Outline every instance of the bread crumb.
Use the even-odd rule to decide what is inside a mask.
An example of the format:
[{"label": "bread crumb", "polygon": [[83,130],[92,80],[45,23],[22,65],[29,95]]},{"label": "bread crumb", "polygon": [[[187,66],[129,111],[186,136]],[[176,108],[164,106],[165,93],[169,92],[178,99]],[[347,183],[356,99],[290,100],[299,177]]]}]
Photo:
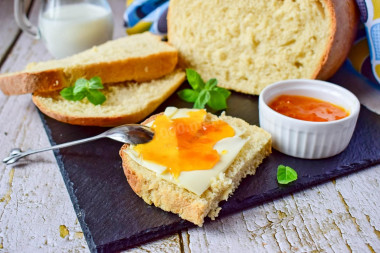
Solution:
[{"label": "bread crumb", "polygon": [[65,225],[60,225],[59,227],[60,237],[65,238],[68,234],[69,236],[69,231]]}]

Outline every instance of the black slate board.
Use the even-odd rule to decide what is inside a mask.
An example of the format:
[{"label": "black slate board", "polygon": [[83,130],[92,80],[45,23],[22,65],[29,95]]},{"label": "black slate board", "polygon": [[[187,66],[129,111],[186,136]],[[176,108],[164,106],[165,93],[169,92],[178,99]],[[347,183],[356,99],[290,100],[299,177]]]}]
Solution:
[{"label": "black slate board", "polygon": [[[123,250],[194,225],[181,219],[177,215],[165,212],[155,207],[147,205],[143,200],[136,196],[129,186],[124,176],[118,151],[122,144],[111,140],[105,139],[98,141],[55,151],[55,155],[69,193],[89,247],[92,252],[106,252]],[[356,129],[348,148],[342,153],[329,159],[313,160],[297,159],[283,154],[274,150],[272,155],[259,167],[255,176],[250,176],[244,180],[229,201],[224,203],[220,216],[236,212],[314,185],[363,169],[380,162],[380,117],[362,106]],[[40,113],[43,123],[52,145],[89,137],[103,132],[106,128],[74,126],[58,122]],[[251,124],[258,124],[258,97],[237,93],[233,93],[229,100],[228,115],[242,118]],[[299,179],[288,186],[278,186],[276,179],[276,169],[279,164],[283,164],[293,167],[298,171]],[[332,79],[334,83],[355,82],[359,85],[366,81],[344,65]],[[180,101],[175,94],[155,111],[162,112],[166,106],[189,107],[188,103]]]}]

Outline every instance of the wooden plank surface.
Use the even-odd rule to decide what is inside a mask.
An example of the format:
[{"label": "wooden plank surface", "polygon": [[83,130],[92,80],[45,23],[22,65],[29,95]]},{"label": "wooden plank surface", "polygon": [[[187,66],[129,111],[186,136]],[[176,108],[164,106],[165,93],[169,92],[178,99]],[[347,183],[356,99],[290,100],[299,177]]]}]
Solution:
[{"label": "wooden plank surface", "polygon": [[[0,194],[1,198],[0,207],[1,220],[0,237],[0,247],[6,252],[26,252],[53,251],[58,248],[62,251],[68,251],[74,249],[81,251],[87,247],[77,220],[73,211],[72,206],[54,157],[51,151],[43,154],[26,159],[21,166],[1,166],[0,181]],[[49,143],[38,115],[29,95],[7,97],[0,93],[0,113],[1,123],[2,147],[0,154],[2,158],[8,155],[11,148],[18,147],[24,149],[49,146]],[[29,61],[45,60],[51,58],[41,43],[32,39],[23,33],[18,39],[1,68],[1,73],[22,70]],[[38,11],[38,6],[34,5],[32,11],[32,22],[36,23],[36,18]],[[60,236],[60,230],[64,233],[66,229],[71,232],[64,238]],[[13,11],[7,12],[8,20],[13,21]],[[7,2],[12,6],[14,1],[2,1],[2,3]]]},{"label": "wooden plank surface", "polygon": [[378,210],[379,192],[379,186],[380,166],[324,184],[302,192],[263,205],[208,224],[203,228],[183,232],[182,238],[187,238],[185,245],[186,252],[205,252],[209,250],[213,252],[245,252],[249,249],[253,252],[374,252],[380,251],[380,218]]},{"label": "wooden plank surface", "polygon": [[[201,228],[194,228],[127,251],[130,252],[292,252],[380,252],[380,165],[360,172],[265,204],[206,224]],[[17,166],[0,165],[0,252],[88,252],[88,248],[78,223],[70,200],[52,152],[47,152],[28,157]],[[50,146],[36,109],[32,103],[30,95],[14,96],[6,96],[0,93],[0,137],[1,143],[0,158],[7,156],[11,148],[18,147],[23,149]],[[28,62],[46,60],[51,58],[41,42],[33,40],[25,34],[21,34],[0,69],[0,73],[21,70]],[[11,41],[3,39],[9,26],[16,31],[13,21],[12,1],[0,1],[0,20],[2,25],[0,35],[0,45],[13,45]],[[125,36],[122,26],[122,17],[125,1],[117,0],[110,0],[115,18],[115,37]],[[39,0],[32,8],[32,22],[36,22]],[[4,55],[4,51],[0,51],[0,55]]]},{"label": "wooden plank surface", "polygon": [[[88,248],[70,200],[54,157],[52,152],[47,152],[28,157],[16,167],[0,164],[0,252],[35,252],[39,251],[62,252],[87,252]],[[8,156],[10,150],[15,147],[19,147],[24,150],[40,147],[45,147],[50,145],[36,109],[31,100],[31,95],[11,96],[6,96],[0,93],[0,133],[2,146],[0,153],[1,158]],[[52,58],[40,41],[36,41],[23,33],[18,39],[0,70],[1,73],[18,71],[23,69],[28,62],[48,60]],[[115,17],[115,23],[114,38],[124,36],[124,29],[122,25],[122,13],[124,9],[124,1],[110,1]],[[174,247],[178,250],[178,235],[174,235],[164,241],[140,248],[150,250],[156,247]],[[13,22],[9,26],[15,25],[13,17],[13,1],[1,1],[1,4],[8,3],[7,7],[8,11],[1,13],[8,16],[0,16],[1,21]],[[40,1],[35,1],[31,15],[31,20],[35,25]],[[7,42],[2,40],[0,44]]]},{"label": "wooden plank surface", "polygon": [[[8,52],[20,33],[20,30],[14,20],[13,13],[13,1],[0,1],[0,16],[1,20],[0,39],[0,64],[3,62]],[[26,9],[28,9],[30,4],[30,1],[25,1]]]}]

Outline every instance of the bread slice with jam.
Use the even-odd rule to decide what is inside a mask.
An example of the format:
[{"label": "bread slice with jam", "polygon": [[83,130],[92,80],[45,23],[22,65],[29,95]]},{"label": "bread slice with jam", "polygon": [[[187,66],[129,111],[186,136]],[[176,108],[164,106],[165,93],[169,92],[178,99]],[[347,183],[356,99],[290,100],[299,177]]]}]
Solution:
[{"label": "bread slice with jam", "polygon": [[[220,120],[225,122],[236,130],[236,132],[240,132],[240,138],[246,141],[238,153],[233,158],[227,168],[209,179],[209,184],[204,191],[195,193],[192,189],[192,184],[186,189],[179,179],[171,179],[150,169],[134,157],[131,152],[134,148],[127,144],[123,145],[120,151],[123,167],[127,180],[134,192],[144,200],[148,205],[152,204],[166,211],[178,214],[181,218],[189,221],[199,226],[203,225],[205,217],[209,217],[215,219],[221,209],[219,205],[220,202],[228,199],[239,185],[242,179],[250,175],[254,175],[257,168],[271,152],[271,135],[257,126],[251,125],[240,119],[228,116],[223,114],[219,117],[212,114],[208,113],[205,120],[207,123]],[[153,115],[142,124],[152,124],[159,115]],[[198,178],[203,177],[204,174],[195,175],[195,185]],[[160,149],[165,151],[165,146]]]}]

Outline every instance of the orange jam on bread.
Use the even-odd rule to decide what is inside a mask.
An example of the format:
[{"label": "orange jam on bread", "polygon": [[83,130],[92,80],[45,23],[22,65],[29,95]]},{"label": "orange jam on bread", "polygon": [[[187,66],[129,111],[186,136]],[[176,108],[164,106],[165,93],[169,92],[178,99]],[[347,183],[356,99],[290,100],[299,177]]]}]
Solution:
[{"label": "orange jam on bread", "polygon": [[348,116],[349,114],[345,109],[341,107],[325,101],[310,97],[294,95],[281,95],[269,103],[268,106],[274,110],[286,116],[301,120],[319,122],[323,122],[336,120],[344,118]]},{"label": "orange jam on bread", "polygon": [[177,178],[182,171],[205,170],[211,169],[220,160],[220,156],[213,146],[219,141],[225,138],[234,136],[235,132],[233,128],[225,122],[221,120],[213,121],[205,121],[206,114],[206,110],[188,111],[188,117],[171,119],[165,115],[161,115],[157,116],[152,126],[152,128],[155,133],[153,140],[147,143],[136,145],[134,149],[139,153],[142,159],[162,165],[168,168],[167,171]]}]

